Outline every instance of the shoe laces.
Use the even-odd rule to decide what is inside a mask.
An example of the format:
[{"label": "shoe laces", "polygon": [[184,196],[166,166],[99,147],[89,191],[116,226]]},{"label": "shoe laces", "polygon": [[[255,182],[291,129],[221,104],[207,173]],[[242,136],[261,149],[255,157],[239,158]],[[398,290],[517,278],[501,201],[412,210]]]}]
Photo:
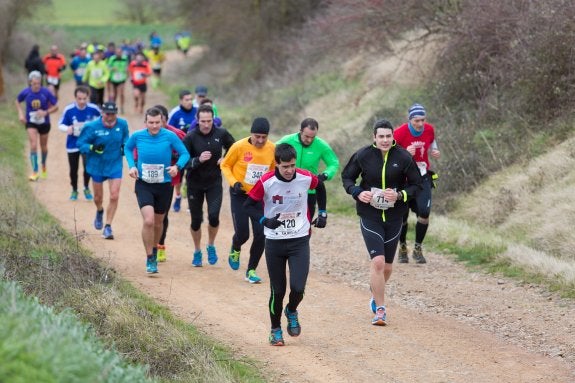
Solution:
[{"label": "shoe laces", "polygon": [[208,255],[212,256],[216,255],[216,250],[214,246],[207,246],[207,249]]},{"label": "shoe laces", "polygon": [[293,312],[290,312],[290,311],[286,309],[286,316],[289,322],[289,327],[299,327],[298,314],[298,312],[297,311]]},{"label": "shoe laces", "polygon": [[240,252],[236,250],[232,250],[229,255],[232,260],[234,262],[238,260],[240,255]]}]

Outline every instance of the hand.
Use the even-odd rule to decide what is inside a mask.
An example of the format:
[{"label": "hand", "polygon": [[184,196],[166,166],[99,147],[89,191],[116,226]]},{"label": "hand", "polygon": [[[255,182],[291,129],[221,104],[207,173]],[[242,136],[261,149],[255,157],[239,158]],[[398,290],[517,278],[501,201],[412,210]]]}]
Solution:
[{"label": "hand", "polygon": [[234,195],[238,195],[245,194],[245,190],[244,192],[243,187],[241,183],[242,182],[236,182],[233,186],[233,193]]},{"label": "hand", "polygon": [[327,213],[325,212],[319,212],[317,218],[312,221],[312,225],[313,225],[318,228],[325,228],[327,223]]},{"label": "hand", "polygon": [[178,173],[178,167],[175,165],[165,168],[170,176],[171,177],[175,177]]},{"label": "hand", "polygon": [[440,151],[436,149],[431,150],[431,154],[430,152],[432,158],[438,159],[440,156]]},{"label": "hand", "polygon": [[323,182],[325,182],[326,181],[328,177],[326,173],[322,173],[317,175],[318,179],[322,181]]},{"label": "hand", "polygon": [[205,151],[200,154],[199,159],[200,162],[203,163],[207,161],[212,158],[212,153],[209,151]]},{"label": "hand", "polygon": [[373,197],[373,193],[370,191],[362,191],[358,196],[357,200],[358,199],[361,202],[365,203],[369,203]]},{"label": "hand", "polygon": [[95,152],[97,154],[103,154],[104,150],[104,146],[103,144],[99,144],[97,145],[90,145],[90,150]]},{"label": "hand", "polygon": [[414,145],[410,145],[405,149],[413,156],[414,156],[416,151],[416,147]]},{"label": "hand", "polygon": [[273,218],[264,218],[262,224],[266,227],[273,230],[277,229],[278,227],[282,225],[282,223],[278,218],[280,217],[280,213],[279,213]]},{"label": "hand", "polygon": [[135,167],[133,167],[129,169],[129,173],[128,173],[131,178],[138,179],[139,175],[138,169]]}]

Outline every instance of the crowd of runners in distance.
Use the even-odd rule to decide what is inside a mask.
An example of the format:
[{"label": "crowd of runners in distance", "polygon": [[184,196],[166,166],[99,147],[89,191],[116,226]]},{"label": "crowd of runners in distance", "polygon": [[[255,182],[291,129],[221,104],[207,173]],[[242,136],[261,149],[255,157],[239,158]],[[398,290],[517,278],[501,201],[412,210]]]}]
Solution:
[{"label": "crowd of runners in distance", "polygon": [[[302,332],[297,309],[303,299],[310,265],[310,236],[313,229],[327,226],[327,195],[324,183],[337,178],[341,162],[328,143],[318,136],[320,123],[312,118],[304,118],[296,131],[274,142],[269,139],[271,124],[265,116],[252,119],[249,135],[237,140],[225,127],[217,107],[208,96],[208,87],[201,85],[180,91],[178,104],[170,108],[159,104],[144,110],[148,77],[159,79],[164,58],[161,38],[153,32],[147,49],[142,43],[80,44],[69,62],[76,82],[74,102],[61,108],[57,127],[67,135],[66,145],[72,201],[77,201],[80,192],[97,207],[93,225],[107,241],[114,239],[112,224],[118,205],[125,161],[128,166],[128,176],[134,179],[136,199],[142,218],[142,233],[146,272],[156,276],[159,263],[167,261],[168,212],[179,213],[186,196],[190,221],[190,232],[194,250],[190,257],[191,266],[216,265],[219,258],[215,243],[220,224],[224,177],[229,188],[230,212],[224,216],[233,223],[234,233],[229,239],[228,265],[233,271],[240,270],[242,247],[252,236],[244,279],[255,286],[264,282],[256,271],[264,253],[270,285],[269,310],[271,326],[269,342],[277,347],[285,344],[280,320],[283,312],[287,320],[287,334],[297,336]],[[409,107],[405,124],[395,127],[385,118],[374,122],[372,136],[347,161],[341,172],[343,187],[355,202],[361,231],[370,261],[370,274],[372,325],[386,326],[385,287],[392,273],[392,265],[399,245],[398,259],[400,263],[409,263],[406,235],[409,210],[417,215],[412,259],[419,264],[426,263],[422,247],[429,223],[432,190],[437,178],[430,160],[440,158],[433,125],[428,123],[426,109],[417,103]],[[50,116],[58,111],[58,93],[61,73],[69,63],[55,46],[41,59],[38,46],[34,46],[26,63],[29,84],[18,95],[15,102],[19,118],[28,133],[32,181],[47,178],[48,135],[51,127]],[[124,113],[124,85],[129,79],[134,89],[135,112],[144,114],[144,127],[133,127],[131,135],[127,120],[117,115]],[[176,36],[177,45],[184,55],[189,48],[190,34],[181,33]],[[81,191],[78,178],[80,160],[83,164]],[[202,223],[207,227],[207,240],[202,240]],[[104,202],[104,183],[108,184],[108,199]],[[204,219],[204,208],[207,212],[207,223]]]}]

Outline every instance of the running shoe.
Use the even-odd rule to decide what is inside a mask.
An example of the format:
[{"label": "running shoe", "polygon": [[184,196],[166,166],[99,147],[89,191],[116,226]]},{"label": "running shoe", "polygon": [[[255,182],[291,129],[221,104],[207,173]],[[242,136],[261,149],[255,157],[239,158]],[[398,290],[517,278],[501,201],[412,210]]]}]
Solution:
[{"label": "running shoe", "polygon": [[284,346],[284,342],[283,335],[281,328],[276,328],[271,330],[271,332],[269,336],[269,341],[272,346]]},{"label": "running shoe", "polygon": [[261,282],[261,278],[258,276],[257,275],[255,270],[253,269],[248,271],[247,270],[245,280],[252,284],[256,284]]},{"label": "running shoe", "polygon": [[234,270],[238,270],[240,266],[240,251],[234,250],[233,247],[230,251],[228,260],[230,267]]},{"label": "running shoe", "polygon": [[372,325],[383,326],[387,325],[386,324],[386,310],[385,306],[378,306],[374,317],[372,320]]},{"label": "running shoe", "polygon": [[114,240],[114,237],[111,226],[110,225],[106,225],[103,230],[103,234],[102,235],[104,239]]},{"label": "running shoe", "polygon": [[151,274],[158,273],[157,263],[157,259],[155,255],[153,255],[147,257],[146,270],[148,274]]},{"label": "running shoe", "polygon": [[37,172],[33,172],[29,177],[29,181],[36,181],[38,180],[39,176]]},{"label": "running shoe", "polygon": [[426,262],[426,260],[424,256],[423,255],[421,245],[418,245],[416,244],[413,251],[412,256],[416,263],[419,264],[425,264]]},{"label": "running shoe", "polygon": [[211,245],[207,245],[206,249],[207,251],[208,256],[206,257],[208,258],[208,262],[210,265],[214,265],[217,263],[218,259],[215,246]]},{"label": "running shoe", "polygon": [[46,179],[47,177],[47,169],[45,165],[43,165],[42,168],[40,176],[42,179]]},{"label": "running shoe", "polygon": [[104,210],[100,210],[102,211],[97,211],[97,213],[94,221],[94,225],[95,229],[100,230],[103,228],[103,218]]},{"label": "running shoe", "polygon": [[374,297],[372,296],[370,300],[370,308],[371,310],[375,315],[377,308]]},{"label": "running shoe", "polygon": [[173,206],[174,213],[175,212],[179,212],[181,208],[181,194],[180,196],[176,196]]},{"label": "running shoe", "polygon": [[159,245],[158,243],[157,248],[157,261],[160,262],[166,262],[167,258],[166,257],[166,249],[165,245]]},{"label": "running shoe", "polygon": [[85,188],[83,192],[84,192],[85,199],[88,201],[92,201],[93,200],[93,196],[90,190],[91,189]]},{"label": "running shoe", "polygon": [[72,201],[76,201],[78,198],[78,192],[76,191],[72,191],[69,199]]},{"label": "running shoe", "polygon": [[201,250],[200,250],[193,252],[193,258],[192,265],[195,267],[202,267],[202,254]]},{"label": "running shoe", "polygon": [[400,243],[398,254],[398,262],[401,263],[408,263],[409,261],[408,255],[408,251],[406,243]]},{"label": "running shoe", "polygon": [[301,327],[298,318],[298,312],[297,310],[293,312],[289,311],[287,307],[287,305],[284,310],[284,313],[287,319],[288,324],[287,325],[287,331],[290,336],[295,337],[299,336],[301,332]]}]

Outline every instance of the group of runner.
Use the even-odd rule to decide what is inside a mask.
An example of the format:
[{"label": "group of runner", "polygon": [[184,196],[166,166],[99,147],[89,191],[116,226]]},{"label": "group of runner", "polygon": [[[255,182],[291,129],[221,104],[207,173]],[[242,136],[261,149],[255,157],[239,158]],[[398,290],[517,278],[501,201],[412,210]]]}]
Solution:
[{"label": "group of runner", "polygon": [[[324,182],[333,179],[339,171],[339,160],[329,144],[318,136],[319,124],[314,118],[307,118],[302,121],[298,132],[286,136],[274,143],[269,140],[270,124],[266,117],[257,117],[252,121],[250,135],[237,141],[223,126],[215,105],[207,97],[207,87],[197,86],[194,94],[186,89],[179,93],[180,103],[169,112],[160,104],[145,111],[145,127],[130,136],[127,121],[118,117],[118,106],[112,101],[98,103],[88,102],[92,89],[79,84],[75,91],[75,102],[65,107],[58,127],[68,135],[66,146],[70,166],[71,200],[78,199],[78,171],[80,158],[84,159],[84,197],[97,205],[94,226],[107,239],[113,239],[112,223],[118,204],[124,155],[129,168],[129,176],[136,180],[135,192],[143,221],[142,237],[146,258],[146,273],[158,274],[158,263],[167,260],[165,240],[169,213],[174,196],[173,211],[181,210],[181,184],[185,182],[191,222],[190,230],[194,248],[191,261],[193,267],[203,267],[202,225],[204,200],[207,206],[208,236],[205,246],[208,265],[219,262],[215,241],[218,232],[223,195],[222,178],[229,184],[230,207],[234,230],[228,255],[228,264],[232,270],[240,269],[241,249],[250,237],[249,222],[253,237],[244,280],[256,284],[263,282],[256,272],[264,250],[270,284],[269,312],[271,324],[270,345],[284,345],[280,314],[287,317],[287,333],[297,337],[301,331],[297,309],[303,298],[309,269],[311,225],[321,229],[327,225],[327,200]],[[410,209],[416,213],[415,243],[412,256],[416,263],[426,263],[421,247],[427,230],[431,204],[431,192],[436,176],[431,170],[429,156],[439,159],[440,153],[435,140],[434,126],[426,122],[426,110],[421,104],[413,104],[408,111],[408,121],[396,129],[388,120],[378,120],[373,127],[373,143],[357,150],[348,161],[341,174],[344,188],[355,200],[362,235],[371,260],[370,274],[372,325],[386,325],[385,286],[392,273],[392,266],[399,242],[399,262],[409,262],[406,240],[408,214]],[[29,180],[37,181],[39,174],[36,140],[40,135],[42,171],[39,176],[46,177],[47,137],[50,127],[49,115],[57,110],[57,99],[51,91],[41,86],[42,76],[37,70],[29,74],[30,85],[18,95],[16,103],[20,120],[25,124],[30,142],[30,157],[33,171]],[[107,180],[109,188],[109,200],[104,212],[103,184]],[[289,293],[287,305],[283,305],[287,289],[286,265],[289,265]],[[89,188],[90,176],[93,182],[93,197]],[[25,113],[19,104],[26,101]],[[98,52],[89,63],[97,62]]]}]

